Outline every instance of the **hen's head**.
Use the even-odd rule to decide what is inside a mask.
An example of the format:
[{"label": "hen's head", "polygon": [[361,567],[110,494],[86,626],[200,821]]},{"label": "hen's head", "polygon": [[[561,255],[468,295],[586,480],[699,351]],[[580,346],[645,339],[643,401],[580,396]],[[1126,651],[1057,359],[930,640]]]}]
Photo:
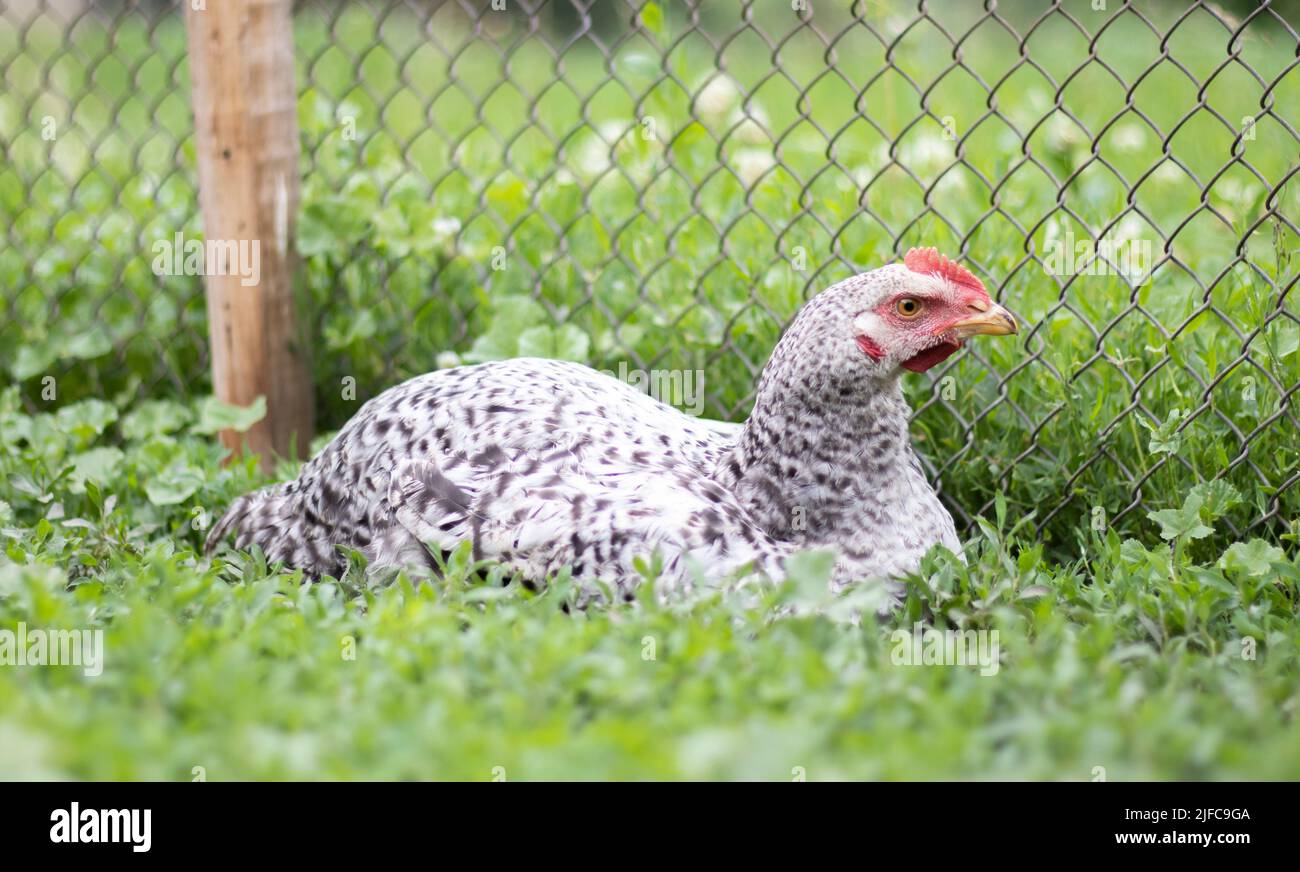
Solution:
[{"label": "hen's head", "polygon": [[893,264],[847,279],[822,292],[804,308],[792,329],[801,345],[819,349],[815,355],[822,363],[842,373],[865,373],[875,376],[893,376],[901,368],[921,373],[958,351],[966,339],[978,334],[1001,335],[1018,333],[1017,323],[1009,312],[990,298],[981,281],[970,272],[931,248],[909,250],[902,264]]}]

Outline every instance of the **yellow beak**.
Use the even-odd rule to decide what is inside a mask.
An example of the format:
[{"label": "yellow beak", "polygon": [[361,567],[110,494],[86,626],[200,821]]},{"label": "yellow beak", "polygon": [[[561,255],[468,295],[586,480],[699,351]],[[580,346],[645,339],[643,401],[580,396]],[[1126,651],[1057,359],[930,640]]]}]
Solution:
[{"label": "yellow beak", "polygon": [[972,304],[972,308],[976,310],[976,314],[954,323],[949,328],[960,340],[975,335],[1005,335],[1018,333],[1018,325],[1013,316],[1003,307],[995,303],[980,303]]}]

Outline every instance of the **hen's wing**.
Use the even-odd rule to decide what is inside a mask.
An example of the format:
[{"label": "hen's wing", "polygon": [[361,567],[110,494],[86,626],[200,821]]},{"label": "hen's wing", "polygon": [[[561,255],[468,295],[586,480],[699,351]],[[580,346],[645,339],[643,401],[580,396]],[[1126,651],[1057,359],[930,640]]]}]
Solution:
[{"label": "hen's wing", "polygon": [[766,557],[767,547],[733,499],[707,475],[734,442],[739,426],[690,418],[619,381],[577,364],[537,359],[518,359],[431,373],[398,386],[368,402],[296,480],[240,499],[212,532],[211,544],[233,530],[238,545],[260,544],[270,557],[316,574],[340,572],[339,544],[361,549],[379,566],[425,561],[425,544],[445,549],[468,537],[481,557],[494,557],[533,579],[572,564],[585,578],[608,572],[613,582],[630,574],[632,558],[659,548],[683,570],[684,554],[697,552],[731,562]]},{"label": "hen's wing", "polygon": [[[397,526],[416,541],[447,551],[466,538],[473,543],[475,558],[492,558],[526,578],[540,580],[567,567],[578,582],[604,581],[628,598],[639,581],[636,560],[662,557],[661,582],[669,586],[690,585],[692,561],[719,576],[752,564],[765,571],[774,570],[780,547],[747,522],[744,510],[728,492],[670,449],[654,453],[639,443],[602,443],[582,437],[538,451],[529,433],[521,433],[450,469],[429,460],[404,461],[391,479],[387,500]],[[581,433],[578,417],[558,410],[553,417],[559,434]]]}]

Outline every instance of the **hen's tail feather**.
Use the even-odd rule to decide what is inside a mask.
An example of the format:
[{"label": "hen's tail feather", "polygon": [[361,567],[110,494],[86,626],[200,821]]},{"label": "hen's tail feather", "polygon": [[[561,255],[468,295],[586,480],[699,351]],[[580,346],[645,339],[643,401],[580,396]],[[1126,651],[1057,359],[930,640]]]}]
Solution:
[{"label": "hen's tail feather", "polygon": [[211,554],[220,542],[224,540],[227,536],[243,518],[249,497],[244,496],[238,498],[231,504],[223,515],[209,531],[204,543],[203,550],[205,554]]},{"label": "hen's tail feather", "polygon": [[280,518],[285,498],[282,484],[238,497],[209,532],[204,545],[204,554],[210,554],[231,533],[235,533],[236,547],[242,548],[254,543],[262,545],[263,551],[267,550],[260,534],[267,528],[273,528]]}]

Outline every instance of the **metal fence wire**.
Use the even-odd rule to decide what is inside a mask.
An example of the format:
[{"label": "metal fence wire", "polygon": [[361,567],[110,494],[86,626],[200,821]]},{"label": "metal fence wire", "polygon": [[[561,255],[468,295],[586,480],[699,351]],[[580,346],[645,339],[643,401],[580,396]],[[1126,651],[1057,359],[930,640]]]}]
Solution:
[{"label": "metal fence wire", "polygon": [[[322,422],[336,427],[369,395],[400,378],[442,365],[532,352],[572,357],[602,368],[699,374],[698,413],[742,419],[764,360],[801,301],[840,278],[896,259],[912,245],[933,245],[967,265],[1027,325],[1020,343],[976,343],[911,385],[920,451],[961,525],[990,510],[1000,489],[1035,509],[1039,530],[1103,514],[1114,524],[1181,501],[1169,482],[1227,477],[1251,495],[1231,532],[1278,527],[1298,506],[1295,395],[1300,379],[1294,294],[1299,41],[1293,4],[1177,2],[767,2],[297,0],[294,16],[304,167],[299,237]],[[151,246],[178,233],[200,237],[184,23],[179,3],[160,0],[0,0],[0,212],[6,228],[0,267],[5,313],[0,358],[33,409],[49,376],[65,399],[199,394],[209,389],[202,279],[151,271]]]}]

